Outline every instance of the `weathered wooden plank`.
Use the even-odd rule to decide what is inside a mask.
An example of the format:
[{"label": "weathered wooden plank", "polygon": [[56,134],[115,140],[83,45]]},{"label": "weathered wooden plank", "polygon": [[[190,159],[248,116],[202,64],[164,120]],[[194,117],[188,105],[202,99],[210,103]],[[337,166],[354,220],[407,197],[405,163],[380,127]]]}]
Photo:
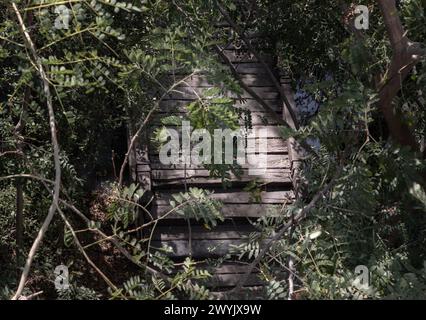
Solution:
[{"label": "weathered wooden plank", "polygon": [[[234,287],[238,282],[242,276],[242,274],[214,274],[211,280],[211,286],[220,287]],[[260,286],[265,284],[265,282],[261,280],[257,274],[250,274],[246,281],[244,286]]]},{"label": "weathered wooden plank", "polygon": [[[285,169],[290,170],[290,160],[278,160],[276,161],[270,162],[266,164],[262,164],[258,166],[254,165],[246,164],[240,166],[241,169],[245,170],[251,168],[252,170],[257,169],[277,170],[281,169]],[[184,164],[164,164],[157,162],[152,164],[152,170],[158,171],[165,170],[177,170],[182,171],[187,170],[201,170],[206,168],[202,165],[189,165],[185,166]],[[137,168],[138,172],[145,172],[150,171],[146,165],[138,165]]]},{"label": "weathered wooden plank", "polygon": [[231,245],[239,245],[245,242],[242,240],[234,240],[203,240],[191,241],[191,248],[188,240],[182,240],[160,241],[155,240],[151,242],[152,248],[161,248],[162,245],[166,245],[171,247],[174,251],[169,256],[176,257],[184,257],[189,256],[192,252],[192,256],[196,258],[197,257],[220,256],[226,255],[229,251]]},{"label": "weathered wooden plank", "polygon": [[[234,61],[233,64],[239,74],[243,75],[247,74],[258,75],[268,75],[268,73],[264,67],[261,63],[254,60],[249,61]],[[173,73],[171,72],[165,75],[165,79],[169,76],[173,76],[177,78],[179,77],[183,78],[191,74],[191,70],[177,70]],[[210,72],[203,70],[199,70],[196,74],[200,76],[207,76]],[[275,67],[274,64],[266,63],[272,71],[275,71]],[[228,65],[224,62],[221,63],[228,69]]]},{"label": "weathered wooden plank", "polygon": [[[281,138],[281,130],[278,126],[268,125],[253,125],[251,129],[255,130],[250,132],[258,133],[260,129],[265,130],[266,128],[266,137],[269,139],[277,138]],[[167,128],[175,130],[179,133],[181,132],[181,127],[175,126],[167,126]],[[152,127],[154,126],[150,127],[148,132],[149,132],[151,138],[154,138],[153,131],[159,127]]]},{"label": "weathered wooden plank", "polygon": [[[188,111],[187,106],[192,102],[185,100],[165,100],[160,103],[159,112],[162,113],[185,113]],[[234,100],[233,106],[236,108],[253,112],[266,113],[265,109],[255,100],[248,99],[244,101]],[[282,104],[277,100],[267,100],[268,104],[280,117],[282,113]]]},{"label": "weathered wooden plank", "polygon": [[[266,204],[224,204],[221,210],[222,213],[225,218],[235,218],[239,217],[254,218],[258,218],[266,215],[269,209],[274,209],[272,208],[280,209],[284,205]],[[170,212],[172,206],[161,206],[155,205],[153,211],[153,215],[157,217],[165,217],[164,219],[180,219],[184,217],[174,212],[169,214],[166,216],[165,215]]]},{"label": "weathered wooden plank", "polygon": [[[281,115],[277,115],[275,117],[266,112],[251,112],[250,117],[251,125],[255,126],[268,125],[277,125],[278,123],[277,118],[281,118]],[[162,113],[158,113],[152,120],[152,124],[159,126],[163,124],[162,121],[165,117],[171,116],[175,116],[179,118],[183,121],[188,120],[186,113],[166,112]],[[239,122],[243,127],[245,125],[246,117],[242,116]]]},{"label": "weathered wooden plank", "polygon": [[[279,155],[267,155],[267,160],[265,164],[261,163],[257,166],[251,165],[248,163],[241,165],[241,169],[247,169],[257,167],[255,168],[276,169],[286,169],[290,170],[290,160],[286,157]],[[153,158],[157,161],[151,163],[151,169],[147,166],[142,164],[137,166],[138,172],[150,171],[150,169],[155,170],[189,170],[204,169],[203,165],[195,165],[193,164],[185,166],[183,163],[179,164],[163,164],[159,161],[159,158]]]},{"label": "weathered wooden plank", "polygon": [[[245,34],[246,39],[250,39],[250,44],[254,47],[260,52],[260,50],[264,50],[265,48],[264,35],[259,33],[260,32],[254,32],[247,30]],[[236,43],[230,43],[223,49],[228,50],[235,50],[240,51],[242,50],[247,51],[249,50],[244,43],[234,44]],[[230,27],[231,26],[227,25],[226,26],[230,28]]]},{"label": "weathered wooden plank", "polygon": [[[253,117],[264,117],[268,119],[275,119],[278,117],[282,117],[282,113],[276,112],[273,116],[267,111],[261,109],[253,111],[243,107],[238,106],[234,106],[238,114],[239,111],[242,117],[247,114],[249,114]],[[153,116],[151,121],[164,118],[165,116],[169,116],[171,115],[183,118],[188,118],[189,111],[184,107],[182,108],[170,108],[167,110],[163,110],[163,109],[158,112]],[[266,123],[261,123],[264,124]]]},{"label": "weathered wooden plank", "polygon": [[[265,295],[264,296],[265,289],[264,284],[260,286],[245,286],[236,294],[235,298],[241,300],[247,300],[251,301],[258,300],[263,300]],[[215,287],[217,288],[213,288],[213,291],[211,291],[211,295],[217,300],[224,300],[228,299],[227,291],[230,290],[226,287],[227,288],[220,288],[220,286]],[[225,291],[220,291],[223,290]]]},{"label": "weathered wooden plank", "polygon": [[[239,192],[231,191],[226,192],[222,191],[216,191],[210,198],[218,200],[226,204],[249,204],[256,201],[252,198],[252,194],[248,192],[238,191]],[[292,200],[294,200],[295,196],[293,190],[286,190],[284,191],[265,191],[261,192],[260,196],[261,198],[260,203],[267,204],[277,204],[286,203]],[[169,205],[173,193],[169,192],[161,192],[156,195],[156,204],[160,206],[165,206]]]},{"label": "weathered wooden plank", "polygon": [[[239,239],[243,239],[243,237],[248,236],[251,232],[255,232],[254,227],[248,224],[244,225],[239,224],[238,226],[234,225],[226,225],[224,226],[220,225],[211,230],[205,228],[205,227],[197,225],[191,225],[191,240],[202,240]],[[160,226],[162,227],[157,227],[152,238],[159,241],[184,240],[188,240],[189,234],[189,226]]]},{"label": "weathered wooden plank", "polygon": [[[273,162],[269,165],[273,167],[278,160],[287,161],[288,157],[287,153],[288,149],[286,141],[282,139],[277,138],[273,138],[269,139],[257,140],[254,148],[250,145],[243,151],[247,154],[265,154],[262,149],[259,153],[259,141],[266,145],[267,153],[267,163]],[[161,163],[159,157],[159,151],[157,147],[151,146],[149,150],[149,157],[151,162],[155,165]],[[184,166],[179,163],[178,164],[167,166],[170,168],[183,168]],[[279,163],[279,167],[281,168],[283,163]],[[243,168],[248,167],[248,166],[243,165]],[[191,167],[190,164],[187,168]],[[144,171],[141,167],[141,171]],[[161,169],[161,167],[156,166]],[[283,166],[286,167],[286,165]]]},{"label": "weathered wooden plank", "polygon": [[[276,169],[286,169],[284,168],[290,169],[290,162],[287,155],[280,155],[272,154],[266,156],[266,163],[260,163],[257,167],[261,168]],[[179,164],[163,164],[160,162],[158,157],[153,157],[151,164],[151,168],[154,170],[169,170],[200,169],[204,169],[203,165],[186,165],[186,168],[183,163]],[[137,166],[139,172],[145,171],[149,171],[151,169],[142,164]],[[254,166],[248,163],[241,165],[241,169],[248,169]]]},{"label": "weathered wooden plank", "polygon": [[[257,146],[256,149],[251,147],[245,149],[246,155],[246,163],[238,165],[242,169],[290,169],[291,164],[288,156],[286,147],[281,144],[268,142],[267,141],[268,153],[258,152]],[[153,150],[150,154],[151,168],[146,167],[143,163],[137,165],[139,172],[150,171],[151,169],[160,170],[182,170],[205,169],[205,165],[202,164],[198,165],[191,163],[185,165],[181,157],[182,153],[179,153],[179,158],[176,164],[165,164],[161,161],[157,150]],[[256,157],[259,156],[263,156],[265,161],[258,161],[258,163],[250,162],[249,161],[249,157]],[[255,161],[257,160],[250,160],[251,161]]]},{"label": "weathered wooden plank", "polygon": [[241,263],[227,263],[215,268],[214,273],[217,274],[239,274],[244,273],[248,270],[249,266],[248,264],[239,262]]},{"label": "weathered wooden plank", "polygon": [[261,63],[253,62],[249,63],[238,63],[234,65],[238,73],[242,75],[246,74],[261,75],[266,75],[267,73],[266,69],[264,67]]},{"label": "weathered wooden plank", "polygon": [[202,258],[218,256],[223,256],[229,253],[231,249],[231,245],[237,246],[246,243],[246,240],[230,239],[224,240],[195,240],[197,241],[180,240],[162,241],[154,240],[150,243],[153,249],[158,249],[165,245],[169,246],[173,249],[173,253],[170,253],[170,256],[177,258],[178,257],[186,257],[190,255],[195,258],[204,257]]},{"label": "weathered wooden plank", "polygon": [[[237,63],[239,63],[258,62],[258,61],[254,55],[247,51],[233,50],[223,50],[224,55],[232,62]],[[262,59],[268,64],[272,66],[274,61],[272,55],[268,54],[262,54]]]},{"label": "weathered wooden plank", "polygon": [[[164,97],[164,100],[194,100],[198,99],[204,95],[206,88],[194,87],[190,87],[186,86],[177,88],[169,94]],[[261,98],[267,100],[275,100],[279,98],[279,94],[275,87],[253,87],[252,90]],[[253,97],[247,92],[243,91],[240,95],[233,92],[225,92],[225,96],[232,98],[236,98],[249,99]]]},{"label": "weathered wooden plank", "polygon": [[[177,81],[184,80],[184,82],[176,88],[188,86],[195,87],[205,87],[205,88],[217,86],[221,84],[209,82],[208,78],[204,75],[194,75],[190,77],[186,77],[186,79],[184,75],[177,75],[173,76],[168,76],[163,80],[166,84],[170,85]],[[247,86],[252,87],[272,87],[274,84],[270,77],[266,74],[243,74],[240,78]]]},{"label": "weathered wooden plank", "polygon": [[[258,179],[275,180],[280,181],[289,177],[290,169],[267,169],[263,170],[260,168],[254,168],[249,170],[247,169],[242,169],[241,175],[238,177],[230,173],[230,178],[235,180],[252,179],[256,178]],[[168,170],[152,170],[152,180],[174,180],[178,179],[182,180],[186,177],[197,178],[197,177],[204,178],[210,178],[210,171],[206,169],[192,169],[182,170],[170,169]],[[254,169],[259,169],[259,172],[254,173]]]},{"label": "weathered wooden plank", "polygon": [[[191,176],[184,180],[184,179],[161,180],[157,180],[153,179],[153,185],[156,187],[169,187],[178,185],[182,185],[185,183],[188,185],[193,185],[207,187],[219,185],[222,185],[222,180],[218,178],[196,177],[191,177]],[[264,178],[258,179],[266,185],[277,186],[286,185],[291,183],[290,174],[285,177],[278,177]],[[257,177],[253,175],[250,177],[245,177],[238,179],[232,179],[233,185],[250,182]]]},{"label": "weathered wooden plank", "polygon": [[[202,263],[198,263],[198,268],[208,270],[212,275],[205,284],[207,288],[228,288],[236,285],[238,281],[248,269],[248,264],[238,263],[226,263],[216,268],[213,268]],[[264,284],[261,279],[258,270],[254,269],[245,284],[244,289],[248,289],[247,287],[253,288],[257,288]],[[175,275],[174,271],[172,274]]]}]

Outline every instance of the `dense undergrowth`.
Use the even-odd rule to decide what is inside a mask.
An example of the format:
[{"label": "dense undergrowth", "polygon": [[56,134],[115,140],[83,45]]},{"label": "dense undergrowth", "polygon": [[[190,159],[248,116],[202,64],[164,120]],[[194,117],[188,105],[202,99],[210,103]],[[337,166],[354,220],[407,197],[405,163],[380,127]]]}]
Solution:
[{"label": "dense undergrowth", "polygon": [[[234,128],[241,115],[222,94],[230,90],[239,94],[241,89],[229,70],[220,63],[214,49],[238,38],[235,31],[226,32],[214,26],[220,16],[216,1],[161,1],[76,1],[65,5],[71,10],[68,29],[55,28],[57,1],[23,0],[16,1],[47,74],[53,96],[62,171],[60,212],[56,214],[36,255],[23,295],[37,294],[40,299],[204,299],[216,297],[204,286],[214,267],[230,259],[240,259],[244,264],[262,254],[256,267],[267,284],[258,295],[264,299],[329,299],[426,299],[426,213],[424,140],[426,120],[425,97],[426,78],[424,58],[419,60],[406,78],[393,103],[403,122],[415,138],[418,150],[396,143],[377,104],[379,99],[374,81],[377,74],[386,73],[392,54],[382,15],[375,1],[367,1],[371,9],[370,29],[361,38],[347,29],[339,1],[328,4],[318,0],[298,1],[246,1],[222,1],[230,16],[242,29],[259,32],[266,42],[275,44],[268,50],[278,57],[279,65],[291,75],[294,85],[305,83],[304,91],[317,102],[318,109],[300,116],[300,130],[282,129],[283,138],[293,137],[299,141],[316,141],[311,154],[303,163],[301,196],[295,203],[279,210],[273,209],[253,224],[259,230],[247,238],[244,245],[231,248],[228,255],[201,265],[189,257],[178,263],[168,257],[169,247],[151,248],[149,233],[141,236],[136,214],[146,191],[125,179],[124,186],[119,183],[120,168],[126,152],[127,127],[133,135],[162,97],[176,86],[165,81],[165,75],[173,70],[190,74],[202,71],[217,84],[217,89],[204,94],[198,102],[189,106],[189,119],[198,126],[212,130],[217,127]],[[32,57],[27,49],[9,0],[0,3],[0,299],[11,299],[17,287],[26,256],[51,204],[51,187],[54,171],[45,93]],[[194,188],[175,196],[171,204],[174,212],[200,221],[211,229],[223,220],[218,202],[210,199],[210,191]],[[426,29],[424,0],[399,1],[399,14],[411,40],[425,43]],[[286,232],[263,253],[261,244],[272,237],[328,185],[328,189],[318,199],[305,218]],[[70,290],[55,290],[55,267],[62,264],[68,266]],[[232,166],[207,166],[210,171],[227,183],[227,173],[238,170]],[[367,267],[370,282],[367,286],[357,280],[357,266]],[[254,183],[247,187],[256,196],[261,188]],[[16,222],[21,215],[24,231],[18,232]],[[163,119],[166,125],[181,120],[172,118]],[[160,130],[155,137],[160,144],[163,136]],[[157,222],[152,221],[145,229],[150,231]],[[293,275],[289,281],[289,261]]]}]

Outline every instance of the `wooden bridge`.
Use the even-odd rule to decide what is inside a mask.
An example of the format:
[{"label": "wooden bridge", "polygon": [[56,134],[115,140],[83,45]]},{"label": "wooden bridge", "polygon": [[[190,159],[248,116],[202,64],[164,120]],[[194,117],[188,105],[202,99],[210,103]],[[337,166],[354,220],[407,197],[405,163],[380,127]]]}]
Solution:
[{"label": "wooden bridge", "polygon": [[[295,199],[293,180],[298,161],[297,154],[289,141],[284,141],[280,136],[276,119],[268,113],[258,101],[259,97],[271,107],[278,116],[288,120],[288,114],[276,86],[268,74],[265,66],[246,50],[236,49],[231,45],[223,51],[226,65],[231,63],[240,78],[258,97],[244,91],[242,99],[234,98],[235,107],[250,111],[253,128],[268,127],[268,167],[262,175],[255,177],[248,175],[249,165],[244,165],[241,177],[233,179],[232,187],[224,190],[220,179],[209,178],[209,171],[201,167],[166,166],[160,163],[158,151],[149,143],[150,139],[148,135],[143,136],[136,149],[131,164],[135,180],[156,195],[150,213],[155,217],[160,217],[170,210],[169,200],[172,194],[183,192],[185,187],[197,186],[213,191],[214,197],[223,203],[222,212],[226,220],[211,231],[201,224],[194,221],[190,222],[190,231],[187,221],[177,214],[167,216],[157,227],[152,245],[158,247],[165,243],[174,249],[172,256],[178,261],[190,255],[197,260],[204,260],[210,258],[221,257],[227,254],[231,245],[241,244],[250,233],[256,231],[250,221],[265,214],[269,206],[286,206]],[[213,86],[201,75],[195,75],[187,80],[185,85],[178,86],[179,93],[170,93],[160,104],[160,117],[173,114],[183,115],[186,111],[185,107],[197,97],[195,93]],[[211,286],[218,291],[234,286],[239,277],[246,269],[246,264],[231,259],[215,270]],[[276,79],[285,95],[295,109],[293,95],[288,78],[281,76],[272,57],[264,56],[267,65],[276,75]],[[244,186],[256,177],[262,182],[261,201],[253,202],[250,192],[243,192]],[[249,279],[245,286],[254,287],[262,285],[259,278],[254,274]]]}]

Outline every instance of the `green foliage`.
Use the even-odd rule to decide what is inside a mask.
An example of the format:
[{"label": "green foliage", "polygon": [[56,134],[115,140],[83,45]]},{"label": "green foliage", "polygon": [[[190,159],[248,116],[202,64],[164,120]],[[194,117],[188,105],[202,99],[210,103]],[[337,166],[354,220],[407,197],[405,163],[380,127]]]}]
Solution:
[{"label": "green foliage", "polygon": [[206,226],[212,227],[216,226],[218,221],[223,221],[224,218],[220,210],[221,205],[219,201],[211,198],[212,193],[198,188],[189,188],[189,191],[185,193],[174,194],[170,203],[177,213],[189,219],[194,219],[198,221],[202,221]]},{"label": "green foliage", "polygon": [[[124,270],[113,279],[122,284],[117,290],[101,290],[81,271],[73,272],[71,290],[55,292],[51,282],[55,266],[63,263],[77,270],[87,270],[87,263],[78,252],[70,229],[56,216],[36,259],[25,295],[42,289],[48,297],[63,299],[210,299],[212,295],[205,285],[211,278],[210,268],[230,259],[246,262],[257,258],[264,244],[305,207],[308,201],[342,168],[331,191],[320,198],[307,217],[272,245],[259,264],[260,276],[266,282],[263,299],[285,299],[289,296],[288,269],[289,256],[294,262],[294,284],[300,299],[392,299],[425,298],[426,223],[425,156],[393,143],[377,106],[376,76],[386,70],[392,53],[379,10],[372,10],[371,28],[360,40],[345,28],[339,2],[271,0],[253,1],[253,12],[241,1],[225,1],[232,17],[246,31],[262,33],[266,51],[277,56],[279,65],[297,80],[310,80],[305,88],[321,105],[315,116],[303,117],[301,130],[281,129],[283,137],[315,142],[316,155],[303,164],[304,195],[283,208],[269,208],[267,213],[252,224],[257,230],[246,237],[225,256],[203,264],[188,258],[179,263],[170,258],[171,247],[153,245],[152,236],[160,220],[149,218],[145,227],[137,220],[145,209],[140,202],[148,194],[136,185],[120,187],[112,183],[103,188],[104,208],[96,213],[88,209],[89,191],[113,174],[110,161],[115,140],[122,142],[126,125],[132,134],[160,100],[179,90],[182,74],[203,74],[215,87],[201,93],[196,101],[187,104],[187,117],[178,117],[169,109],[161,124],[179,126],[183,120],[190,120],[193,128],[219,129],[238,129],[243,122],[246,129],[251,128],[251,115],[233,107],[234,100],[227,97],[230,92],[238,100],[242,92],[236,81],[212,53],[214,45],[227,43],[233,36],[217,29],[218,15],[214,0],[176,1],[120,1],[110,0],[72,1],[64,4],[71,12],[68,28],[55,28],[55,21],[67,19],[65,12],[55,12],[61,2],[56,0],[33,0],[25,3],[17,1],[37,50],[40,56],[52,90],[61,149],[62,187],[61,197],[82,210],[89,220],[82,224],[67,207],[63,207],[89,255],[98,255],[98,247]],[[25,173],[53,179],[52,150],[43,87],[8,2],[0,3],[0,176]],[[31,179],[0,180],[0,299],[9,298],[17,284],[15,231],[17,182],[24,185],[24,255],[29,249],[51,203],[51,186]],[[424,59],[415,66],[394,102],[420,145],[424,142],[426,123],[424,90],[426,78]],[[206,190],[191,188],[172,197],[170,213],[201,222],[209,230],[224,220],[220,203]],[[426,36],[424,0],[401,1],[399,12],[410,40],[423,42]],[[206,165],[211,177],[220,177],[225,184],[233,174],[238,176],[240,168],[234,165]],[[355,267],[361,265],[367,266],[371,277],[369,287],[365,288],[356,281]],[[245,187],[253,202],[260,202],[261,182],[254,180]],[[158,130],[154,138],[165,143],[165,130]],[[122,250],[128,253],[126,262],[121,261]]]},{"label": "green foliage", "polygon": [[[395,146],[390,140],[377,105],[377,95],[371,85],[376,74],[385,70],[390,58],[389,46],[384,27],[376,10],[371,13],[376,22],[362,39],[346,35],[335,14],[340,10],[332,6],[314,6],[316,1],[297,1],[292,3],[287,11],[269,10],[285,3],[261,1],[266,17],[279,16],[275,25],[265,20],[265,30],[285,27],[286,32],[273,33],[279,44],[277,55],[283,54],[282,63],[300,77],[314,79],[309,86],[304,87],[321,105],[316,115],[308,119],[303,119],[304,126],[299,130],[282,129],[282,137],[315,142],[314,147],[317,154],[313,161],[305,161],[303,171],[305,196],[310,199],[329,181],[340,165],[344,168],[331,192],[317,203],[306,219],[272,246],[260,264],[261,276],[267,283],[265,297],[271,299],[282,293],[281,299],[288,297],[287,273],[288,259],[292,257],[296,274],[294,278],[295,288],[299,298],[318,299],[375,299],[386,298],[403,299],[424,297],[424,229],[425,225],[424,190],[424,157],[406,148]],[[402,93],[395,101],[396,107],[402,111],[419,142],[424,138],[423,86],[424,62],[417,65],[409,79],[404,82]],[[245,243],[232,250],[240,258],[256,256],[263,240],[270,237],[305,206],[301,199],[284,210],[261,218],[254,224],[260,232],[247,238]],[[401,15],[411,40],[424,41],[424,9],[422,1],[405,1],[401,6]],[[366,289],[356,282],[355,267],[364,264],[370,272],[370,286]],[[309,25],[301,25],[297,13],[303,12]],[[292,25],[298,30],[288,32],[292,19],[300,23]],[[294,37],[295,32],[303,33],[303,37]]]},{"label": "green foliage", "polygon": [[205,129],[212,133],[213,133],[215,129],[235,129],[239,128],[238,123],[238,116],[233,105],[233,100],[227,97],[225,97],[219,88],[208,88],[203,94],[201,99],[188,105],[189,118],[195,129]]},{"label": "green foliage", "polygon": [[265,289],[266,289],[266,296],[268,300],[281,300],[286,298],[285,285],[285,283],[282,283],[278,281],[272,280],[267,285]]},{"label": "green foliage", "polygon": [[203,286],[197,283],[196,281],[206,279],[212,276],[205,270],[196,268],[194,261],[189,258],[187,258],[180,269],[175,268],[176,272],[174,276],[166,281],[166,280],[154,276],[149,279],[139,276],[134,276],[123,283],[123,287],[112,293],[112,298],[123,298],[134,300],[160,299],[169,300],[174,300],[178,298],[185,299],[193,299],[202,300],[210,298],[210,291]]},{"label": "green foliage", "polygon": [[59,290],[58,293],[58,300],[99,300],[99,293],[98,293],[92,289],[87,288],[83,286],[78,286],[70,285],[70,286],[69,290]]},{"label": "green foliage", "polygon": [[[88,192],[95,184],[111,175],[111,147],[115,140],[126,141],[120,131],[130,120],[137,119],[134,125],[138,125],[168,85],[163,80],[164,75],[173,70],[191,70],[213,62],[205,57],[212,43],[210,37],[212,26],[202,21],[190,24],[180,19],[173,4],[167,1],[109,1],[69,2],[37,0],[18,4],[22,14],[26,8],[24,19],[44,66],[53,94],[61,150],[62,182],[63,196],[83,209],[88,201]],[[44,92],[38,74],[26,50],[10,3],[4,2],[0,6],[0,65],[2,72],[0,78],[0,171],[2,175],[25,173],[40,175],[49,179],[54,177]],[[168,273],[174,264],[167,256],[168,250],[147,250],[147,239],[140,239],[127,230],[135,225],[139,198],[144,192],[134,185],[121,190],[114,186],[107,193],[106,221],[90,220],[84,233],[105,228],[111,232],[111,236],[128,250],[135,262],[151,264]],[[48,279],[59,261],[54,261],[64,250],[78,257],[70,230],[56,219],[38,259],[39,265],[33,274],[36,279]],[[28,248],[44,217],[50,204],[50,191],[38,181],[24,181],[25,248]],[[4,228],[0,238],[1,256],[15,256],[14,229],[15,194],[14,181],[1,181],[0,227]],[[0,288],[16,286],[15,259],[1,262]],[[71,291],[59,298],[94,298],[91,289],[73,286]],[[68,18],[64,11],[56,12],[60,4],[70,9],[69,28],[55,28],[55,22]],[[2,152],[16,149],[21,140],[24,144],[22,157],[3,156]],[[19,119],[24,119],[24,128],[19,138],[14,131]],[[49,287],[45,294],[55,296],[51,289],[52,284],[40,283],[40,288]],[[205,5],[194,1],[192,10],[206,9]],[[88,246],[89,251],[94,244],[102,246],[105,242],[97,240]],[[201,33],[193,27],[210,26]],[[189,31],[195,38],[187,42]],[[81,267],[81,255],[76,266]]]},{"label": "green foliage", "polygon": [[262,199],[261,196],[262,189],[261,188],[261,181],[260,181],[257,179],[250,181],[247,185],[243,190],[250,193],[250,199],[251,201],[256,203],[256,202],[260,203]]},{"label": "green foliage", "polygon": [[119,190],[113,186],[112,193],[113,199],[109,206],[107,213],[107,219],[112,222],[116,229],[115,228],[116,233],[120,228],[127,229],[130,224],[135,222],[138,213],[137,208],[139,199],[143,196],[144,190],[140,189],[136,184],[132,184],[128,187],[124,187],[123,190]]}]

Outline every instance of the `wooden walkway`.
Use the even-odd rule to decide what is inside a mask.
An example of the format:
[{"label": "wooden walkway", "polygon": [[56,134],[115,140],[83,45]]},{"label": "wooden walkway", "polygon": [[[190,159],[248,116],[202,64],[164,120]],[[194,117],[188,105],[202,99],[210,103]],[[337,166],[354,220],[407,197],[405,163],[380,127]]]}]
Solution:
[{"label": "wooden walkway", "polygon": [[[236,245],[244,242],[244,237],[255,231],[250,221],[265,214],[269,206],[282,206],[294,201],[292,178],[292,161],[297,160],[289,143],[280,138],[276,122],[249,93],[244,92],[242,101],[235,99],[235,106],[251,112],[253,128],[268,127],[269,131],[268,144],[268,165],[266,171],[259,177],[250,176],[247,171],[251,166],[245,164],[241,178],[233,178],[232,188],[224,190],[220,179],[209,178],[209,172],[201,167],[190,167],[185,169],[183,165],[164,165],[160,163],[158,152],[148,142],[150,137],[144,137],[138,147],[134,168],[137,181],[154,192],[155,198],[151,211],[153,216],[160,217],[170,209],[169,201],[172,194],[184,191],[184,183],[187,187],[196,186],[214,191],[214,197],[223,202],[222,212],[226,220],[211,231],[191,220],[191,233],[188,229],[187,221],[177,214],[170,215],[158,225],[152,246],[160,246],[165,243],[174,249],[172,256],[178,261],[189,255],[198,260],[223,256],[227,254],[231,244]],[[273,108],[279,117],[285,117],[279,93],[261,64],[249,54],[231,48],[223,51],[235,67],[243,81]],[[187,85],[178,87],[181,93],[172,93],[163,100],[160,106],[159,119],[171,113],[182,114],[186,113],[185,106],[196,98],[194,91],[199,92],[212,86],[202,75],[196,75],[189,79]],[[245,264],[236,260],[227,263],[216,269],[212,286],[219,290],[233,286],[245,269]],[[244,186],[255,178],[266,184],[262,187],[261,202],[253,203],[250,193],[243,191]],[[288,99],[294,104],[293,95],[287,79],[277,77]],[[261,285],[260,279],[254,275],[249,280],[246,286],[256,286]],[[273,59],[266,57],[266,61],[271,69],[276,71]]]}]

